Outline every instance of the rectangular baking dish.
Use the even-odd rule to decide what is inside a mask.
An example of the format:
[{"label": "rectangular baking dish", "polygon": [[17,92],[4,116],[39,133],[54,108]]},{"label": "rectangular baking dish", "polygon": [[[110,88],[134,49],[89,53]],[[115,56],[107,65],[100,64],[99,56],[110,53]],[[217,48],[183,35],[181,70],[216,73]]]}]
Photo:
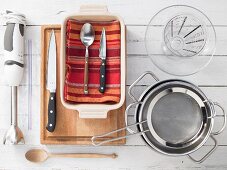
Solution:
[{"label": "rectangular baking dish", "polygon": [[[126,58],[125,35],[125,25],[123,21],[119,16],[109,13],[106,6],[98,5],[84,5],[80,7],[80,12],[69,16],[65,18],[61,26],[62,33],[61,36],[61,48],[60,71],[60,95],[62,104],[68,109],[75,110],[79,111],[79,117],[82,118],[106,118],[107,116],[108,111],[113,110],[120,108],[123,104],[125,100],[125,90],[126,74],[125,76],[126,70]],[[66,43],[65,45],[66,39],[66,23],[68,19],[74,19],[84,21],[82,20],[99,21],[108,21],[117,20],[120,22],[121,32],[121,51],[120,55],[121,59],[121,84],[120,89],[121,93],[120,98],[120,103],[110,104],[105,103],[101,104],[90,104],[77,103],[73,103],[73,104],[65,102],[64,97],[64,93],[65,71],[65,51]]]}]

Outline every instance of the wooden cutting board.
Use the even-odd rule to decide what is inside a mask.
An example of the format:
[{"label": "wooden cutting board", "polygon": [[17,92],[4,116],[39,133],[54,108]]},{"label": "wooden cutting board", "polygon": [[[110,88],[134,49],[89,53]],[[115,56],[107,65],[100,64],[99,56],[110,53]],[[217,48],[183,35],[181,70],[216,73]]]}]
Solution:
[{"label": "wooden cutting board", "polygon": [[[80,119],[77,111],[66,109],[62,104],[60,98],[59,85],[60,87],[60,64],[59,66],[60,58],[60,46],[61,30],[60,25],[46,25],[41,28],[41,82],[41,119],[40,138],[41,144],[55,144],[90,145],[91,143],[91,137],[94,135],[102,134],[113,130],[121,128],[125,126],[125,119],[124,115],[125,107],[125,103],[121,108],[117,110],[109,111],[107,119]],[[57,114],[56,119],[56,126],[55,130],[52,134],[46,130],[47,120],[48,101],[49,97],[49,92],[46,88],[46,80],[47,60],[47,56],[50,34],[52,29],[54,29],[56,38],[57,48],[57,79],[56,102],[57,107],[56,110]],[[124,136],[126,131],[122,131],[102,139],[100,141],[117,137]],[[125,144],[126,140],[122,139],[108,144],[114,145]]]}]

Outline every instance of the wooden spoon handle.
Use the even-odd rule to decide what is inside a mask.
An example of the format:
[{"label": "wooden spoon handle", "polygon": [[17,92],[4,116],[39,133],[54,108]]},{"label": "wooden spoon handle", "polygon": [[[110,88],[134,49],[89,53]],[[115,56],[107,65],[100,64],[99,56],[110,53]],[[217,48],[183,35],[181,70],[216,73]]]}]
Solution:
[{"label": "wooden spoon handle", "polygon": [[49,154],[50,157],[59,157],[74,158],[113,158],[113,159],[117,158],[117,155],[115,153],[111,154],[105,154],[89,153],[57,153],[55,154]]}]

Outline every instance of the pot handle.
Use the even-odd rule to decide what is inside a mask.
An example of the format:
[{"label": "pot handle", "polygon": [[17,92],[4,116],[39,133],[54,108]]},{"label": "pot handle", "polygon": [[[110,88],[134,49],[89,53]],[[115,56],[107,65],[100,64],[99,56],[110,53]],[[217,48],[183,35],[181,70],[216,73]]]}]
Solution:
[{"label": "pot handle", "polygon": [[190,155],[187,156],[193,161],[197,163],[201,163],[205,161],[217,148],[218,144],[217,146],[217,141],[212,134],[211,136],[210,136],[213,141],[214,141],[214,145],[210,151],[200,159],[198,160],[194,158]]},{"label": "pot handle", "polygon": [[149,74],[150,75],[157,81],[159,81],[159,77],[158,79],[157,77],[153,72],[149,71],[145,72],[141,75],[141,76],[137,78],[135,82],[129,87],[128,93],[131,98],[132,98],[134,102],[138,102],[138,98],[137,100],[136,97],[132,94],[132,90],[136,84],[142,80],[145,76]]},{"label": "pot handle", "polygon": [[207,101],[211,104],[214,110],[214,115],[211,117],[213,118],[217,116],[216,114],[215,107],[216,106],[220,108],[222,110],[223,114],[222,114],[224,121],[222,126],[221,129],[215,132],[212,132],[210,136],[213,141],[214,141],[214,145],[212,149],[205,155],[199,160],[194,159],[191,155],[188,155],[191,160],[197,163],[201,163],[207,159],[216,149],[218,145],[217,146],[217,141],[214,137],[214,135],[217,135],[221,133],[224,129],[226,125],[226,114],[225,110],[219,103],[211,101],[212,100]]},{"label": "pot handle", "polygon": [[[125,111],[125,121],[126,127],[128,124],[128,118],[127,120],[129,111],[132,107],[132,106],[140,104],[142,104],[142,102],[137,102],[137,101],[133,103],[132,103],[129,105],[128,106]],[[127,126],[127,131],[132,134],[138,133],[136,132],[129,127],[128,128]]]},{"label": "pot handle", "polygon": [[[216,106],[220,108],[221,109],[223,114],[221,115],[223,118],[223,123],[221,129],[215,132],[210,133],[213,135],[218,135],[219,134],[225,129],[226,125],[226,114],[225,110],[218,102],[214,102],[210,101],[210,102],[213,106],[214,107]],[[216,112],[214,108],[215,113],[216,114],[212,117],[216,117],[216,115],[217,117]]]}]

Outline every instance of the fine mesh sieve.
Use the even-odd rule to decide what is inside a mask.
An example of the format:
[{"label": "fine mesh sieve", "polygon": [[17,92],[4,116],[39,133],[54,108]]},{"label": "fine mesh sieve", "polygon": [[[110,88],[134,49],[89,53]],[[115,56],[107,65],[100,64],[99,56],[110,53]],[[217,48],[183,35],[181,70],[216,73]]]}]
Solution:
[{"label": "fine mesh sieve", "polygon": [[[93,136],[91,140],[93,145],[98,146],[109,142],[118,140],[129,137],[133,135],[141,135],[141,136],[150,148],[152,148],[161,153],[174,156],[187,155],[195,162],[199,163],[203,162],[206,158],[212,154],[217,147],[217,142],[214,136],[219,134],[224,130],[226,123],[226,114],[222,106],[216,102],[210,101],[200,89],[199,87],[189,82],[183,80],[175,79],[160,81],[158,79],[152,72],[144,72],[129,88],[128,93],[133,101],[126,109],[125,114],[126,127],[102,134]],[[133,95],[132,90],[146,75],[150,75],[158,82],[151,86],[150,86],[142,93],[138,99]],[[190,154],[202,147],[209,137],[213,140],[214,144],[212,148],[200,159],[196,160]],[[213,125],[215,116],[216,116],[215,106],[220,108],[222,110],[223,122],[221,129],[215,132],[212,132]],[[136,123],[128,126],[127,119],[128,111],[136,105],[135,116]],[[105,140],[100,142],[99,138],[107,137],[117,132],[127,129],[129,133],[127,135],[115,138]],[[138,131],[131,130],[131,127],[137,127]]]},{"label": "fine mesh sieve", "polygon": [[151,121],[154,129],[156,133],[161,138],[167,142],[175,144],[182,143],[191,139],[200,131],[203,117],[201,112],[200,107],[196,101],[189,95],[177,92],[178,93],[170,93],[160,98],[154,106],[151,112]]},{"label": "fine mesh sieve", "polygon": [[139,116],[139,122],[147,120],[147,123],[142,124],[138,125],[141,126],[141,131],[148,129],[149,131],[143,134],[147,140],[151,143],[157,143],[157,147],[162,144],[161,149],[167,152],[164,147],[172,148],[173,154],[176,150],[174,149],[183,149],[178,151],[177,150],[178,154],[185,152],[184,148],[198,142],[198,139],[203,135],[207,136],[205,135],[210,131],[205,128],[206,126],[209,130],[212,126],[211,121],[212,111],[209,107],[209,103],[205,102],[208,100],[200,90],[195,86],[190,83],[183,81],[177,80],[164,82],[146,94],[142,104],[136,111]]}]

